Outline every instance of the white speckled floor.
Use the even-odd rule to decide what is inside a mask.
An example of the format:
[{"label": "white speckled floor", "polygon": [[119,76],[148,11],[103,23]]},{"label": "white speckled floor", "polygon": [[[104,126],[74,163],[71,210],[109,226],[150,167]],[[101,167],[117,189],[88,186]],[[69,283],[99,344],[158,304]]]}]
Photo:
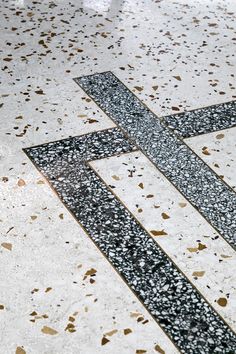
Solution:
[{"label": "white speckled floor", "polygon": [[[167,335],[88,237],[22,150],[27,147],[114,127],[115,123],[74,83],[73,78],[98,72],[111,71],[159,117],[184,111],[236,100],[236,55],[236,3],[232,0],[148,0],[140,1],[124,0],[64,0],[54,1],[2,0],[0,6],[1,18],[0,53],[1,57],[0,132],[0,354],[141,354],[148,353],[173,354],[183,352]],[[236,307],[235,250],[155,167],[140,151],[139,151],[90,162],[93,168],[151,235],[153,230],[164,230],[166,234],[153,237],[156,241],[232,330],[236,329],[235,317]],[[185,143],[194,151],[234,190],[235,186],[235,127],[184,139]],[[206,246],[199,251],[198,244]]]}]

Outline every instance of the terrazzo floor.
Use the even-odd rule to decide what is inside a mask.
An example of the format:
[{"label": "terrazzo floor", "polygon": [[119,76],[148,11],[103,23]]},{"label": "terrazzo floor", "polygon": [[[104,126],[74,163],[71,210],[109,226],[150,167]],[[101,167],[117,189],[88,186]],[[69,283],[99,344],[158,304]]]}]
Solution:
[{"label": "terrazzo floor", "polygon": [[236,3],[232,0],[140,0],[60,0],[56,1],[1,0],[0,5],[0,52],[1,58],[0,135],[0,354],[178,354],[236,354],[236,257],[235,253],[236,235],[235,153],[236,129]]}]

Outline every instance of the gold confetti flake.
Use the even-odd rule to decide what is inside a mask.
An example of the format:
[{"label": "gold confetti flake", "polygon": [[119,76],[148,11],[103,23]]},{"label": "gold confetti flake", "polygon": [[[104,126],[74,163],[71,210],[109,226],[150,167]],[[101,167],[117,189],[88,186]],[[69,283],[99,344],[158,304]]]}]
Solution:
[{"label": "gold confetti flake", "polygon": [[98,120],[89,118],[88,121],[89,124],[92,124],[98,122]]},{"label": "gold confetti flake", "polygon": [[201,243],[200,244],[199,242],[198,247],[191,247],[186,249],[190,252],[197,252],[203,250],[207,248],[207,246]]},{"label": "gold confetti flake", "polygon": [[187,206],[187,203],[181,202],[180,201],[179,205],[182,209],[183,208]]},{"label": "gold confetti flake", "polygon": [[181,81],[182,81],[180,76],[178,74],[177,76],[173,76],[176,80]]},{"label": "gold confetti flake", "polygon": [[216,135],[216,139],[219,139],[217,140],[222,139],[223,139],[225,135],[222,133]]},{"label": "gold confetti flake", "polygon": [[47,326],[43,326],[43,328],[41,330],[42,333],[50,335],[55,335],[59,333],[54,329],[50,327]]},{"label": "gold confetti flake", "polygon": [[147,350],[141,349],[137,349],[136,352],[136,354],[142,354],[147,353]]},{"label": "gold confetti flake", "polygon": [[208,248],[207,247],[207,246],[201,243],[198,244],[198,249],[201,250]]},{"label": "gold confetti flake", "polygon": [[172,106],[172,110],[175,111],[180,111],[180,109],[178,107],[174,106]]},{"label": "gold confetti flake", "polygon": [[114,180],[119,181],[120,180],[119,176],[113,175],[112,177]]},{"label": "gold confetti flake", "polygon": [[197,252],[198,250],[198,248],[196,247],[191,247],[186,249],[190,252]]},{"label": "gold confetti flake", "polygon": [[15,353],[16,354],[26,354],[26,351],[21,347],[17,347]]},{"label": "gold confetti flake", "polygon": [[140,92],[143,90],[143,87],[138,86],[134,86],[135,89]]},{"label": "gold confetti flake", "polygon": [[12,250],[12,244],[11,243],[7,243],[5,242],[1,244],[2,247],[10,251]]},{"label": "gold confetti flake", "polygon": [[140,182],[138,186],[142,189],[144,189],[144,186],[142,182],[141,183]]},{"label": "gold confetti flake", "polygon": [[39,289],[38,288],[34,288],[31,292],[31,294],[35,294],[34,293],[39,291]]},{"label": "gold confetti flake", "polygon": [[152,230],[150,231],[153,236],[162,236],[169,235],[163,230]]},{"label": "gold confetti flake", "polygon": [[217,301],[218,304],[223,307],[226,307],[227,303],[227,299],[222,297],[223,298],[219,298]]},{"label": "gold confetti flake", "polygon": [[228,256],[228,255],[221,254],[221,257],[225,259],[230,258],[232,258],[232,256]]},{"label": "gold confetti flake", "polygon": [[[35,93],[40,95],[44,95],[44,93],[42,89],[38,89],[40,90],[36,90]],[[39,43],[42,44],[44,43]],[[42,42],[43,42],[43,41],[42,40]]]},{"label": "gold confetti flake", "polygon": [[93,268],[92,268],[85,273],[86,276],[90,276],[96,274],[97,270],[96,270]]},{"label": "gold confetti flake", "polygon": [[45,290],[45,294],[46,293],[52,290],[52,288],[51,287],[47,287]]},{"label": "gold confetti flake", "polygon": [[206,271],[196,271],[191,274],[196,277],[200,277],[204,276],[205,272]]},{"label": "gold confetti flake", "polygon": [[202,149],[202,153],[205,155],[211,155],[209,151],[208,152],[208,148],[204,146]]},{"label": "gold confetti flake", "polygon": [[104,334],[104,336],[112,336],[118,332],[117,328],[116,330],[115,328],[114,330],[112,330]]},{"label": "gold confetti flake", "polygon": [[64,214],[62,212],[60,215],[59,213],[59,218],[62,219],[64,219]]},{"label": "gold confetti flake", "polygon": [[30,316],[36,316],[37,314],[36,310],[35,312],[34,310],[31,314],[30,312]]},{"label": "gold confetti flake", "polygon": [[0,310],[4,310],[4,305],[0,304]]},{"label": "gold confetti flake", "polygon": [[21,187],[26,185],[26,183],[23,179],[19,179],[17,183],[18,186]]},{"label": "gold confetti flake", "polygon": [[76,331],[75,326],[73,323],[68,323],[65,329],[65,331],[69,331],[70,333],[74,333]]},{"label": "gold confetti flake", "polygon": [[102,346],[110,342],[110,340],[109,340],[105,337],[103,337],[101,341],[101,344]]},{"label": "gold confetti flake", "polygon": [[161,214],[163,219],[168,219],[171,217],[169,215],[164,212]]},{"label": "gold confetti flake", "polygon": [[154,349],[156,349],[154,350],[161,354],[165,354],[165,351],[157,344]]},{"label": "gold confetti flake", "polygon": [[29,217],[33,220],[37,219],[37,216],[35,215],[33,215]]},{"label": "gold confetti flake", "polygon": [[124,328],[124,335],[127,335],[133,332],[132,331],[130,328],[126,328],[125,330]]},{"label": "gold confetti flake", "polygon": [[136,318],[140,316],[141,314],[142,313],[135,312],[131,312],[130,315],[131,318]]}]

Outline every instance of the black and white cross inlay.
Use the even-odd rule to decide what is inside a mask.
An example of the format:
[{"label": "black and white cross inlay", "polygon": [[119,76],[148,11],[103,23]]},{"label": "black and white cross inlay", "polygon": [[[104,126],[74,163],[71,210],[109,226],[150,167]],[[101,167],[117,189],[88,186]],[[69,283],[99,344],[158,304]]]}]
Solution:
[{"label": "black and white cross inlay", "polygon": [[[110,72],[76,79],[85,90],[121,128],[110,129],[29,148],[24,151],[49,181],[63,202],[87,232],[91,238],[127,283],[182,353],[195,354],[232,354],[236,352],[236,337],[230,329],[145,230],[119,201],[88,164],[89,161],[137,150],[137,145],[171,181],[198,209],[212,224],[220,230],[227,240],[233,244],[232,232],[235,195],[190,149],[171,132]],[[223,226],[218,224],[218,218],[222,218]],[[223,216],[223,208],[227,211]]]}]

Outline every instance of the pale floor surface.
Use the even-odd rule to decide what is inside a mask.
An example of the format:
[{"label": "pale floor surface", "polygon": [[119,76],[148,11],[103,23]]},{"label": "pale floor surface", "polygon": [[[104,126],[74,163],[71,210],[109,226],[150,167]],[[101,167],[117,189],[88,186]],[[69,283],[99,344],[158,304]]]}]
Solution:
[{"label": "pale floor surface", "polygon": [[[1,54],[2,58],[0,107],[2,125],[0,141],[1,235],[0,305],[5,306],[0,312],[0,354],[14,354],[17,347],[23,347],[27,354],[92,354],[97,353],[132,354],[140,350],[157,354],[156,344],[166,353],[174,354],[178,351],[68,212],[23,152],[22,148],[115,126],[71,79],[82,75],[111,70],[159,116],[233,100],[236,96],[235,81],[235,20],[236,2],[231,0],[199,1],[67,1],[43,2],[18,0],[1,3]],[[107,160],[95,162],[101,176],[117,185],[116,190],[123,202],[136,214],[135,204],[139,204],[144,212],[136,215],[149,231],[155,227],[168,229],[168,236],[157,240],[215,308],[231,326],[235,326],[235,285],[233,268],[235,254],[222,238],[212,241],[211,236],[214,232],[204,219],[189,205],[181,209],[177,205],[185,200],[173,187],[167,186],[167,181],[154,170],[152,184],[149,173],[143,172],[143,183],[156,197],[155,203],[160,203],[160,209],[152,209],[153,202],[142,196],[147,192],[133,185],[136,179],[127,179],[127,172],[120,167],[118,157]],[[235,142],[232,135],[235,130],[228,129],[222,138],[215,139],[217,133],[206,134],[186,141],[220,175],[224,175],[226,181],[231,187],[235,186],[233,167],[235,163]],[[202,242],[209,246],[201,253],[188,255],[187,248],[193,248],[200,234]],[[76,333],[65,331],[69,316],[74,316]],[[220,307],[216,300],[230,293],[227,307]],[[45,325],[57,331],[56,335],[45,334],[41,331]],[[95,282],[85,275],[91,268],[96,270]],[[106,337],[111,341],[102,346],[103,334],[117,329]],[[172,216],[164,224],[160,211]],[[208,148],[210,155],[200,154],[204,145]],[[149,163],[140,155],[140,167]],[[131,196],[124,188],[132,188],[136,193]],[[150,211],[157,213],[157,221],[153,224],[153,215]],[[200,276],[193,276],[198,271],[205,272]],[[128,327],[133,333],[123,334]],[[220,264],[219,257],[227,256]],[[119,159],[133,158],[125,155]],[[114,174],[121,180],[113,179]]]}]

